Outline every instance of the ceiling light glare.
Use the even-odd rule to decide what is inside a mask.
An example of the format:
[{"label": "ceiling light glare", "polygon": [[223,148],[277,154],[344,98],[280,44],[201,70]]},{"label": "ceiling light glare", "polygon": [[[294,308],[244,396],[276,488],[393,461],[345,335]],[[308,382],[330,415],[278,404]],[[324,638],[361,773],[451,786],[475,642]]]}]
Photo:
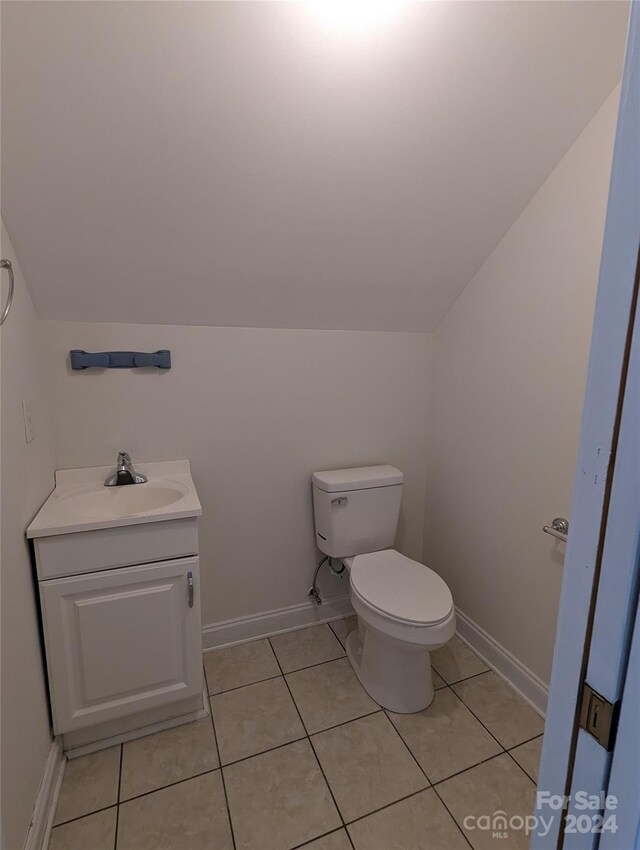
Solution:
[{"label": "ceiling light glare", "polygon": [[337,32],[356,35],[369,33],[382,28],[393,21],[407,3],[396,0],[308,0],[308,5],[313,15],[325,26]]}]

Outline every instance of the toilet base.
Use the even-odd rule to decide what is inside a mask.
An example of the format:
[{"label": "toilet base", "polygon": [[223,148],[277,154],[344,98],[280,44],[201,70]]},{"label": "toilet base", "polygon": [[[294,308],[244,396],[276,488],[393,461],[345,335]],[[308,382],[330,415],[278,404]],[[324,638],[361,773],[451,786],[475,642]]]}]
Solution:
[{"label": "toilet base", "polygon": [[416,713],[429,706],[434,697],[429,648],[399,640],[380,633],[361,622],[362,640],[359,631],[350,632],[346,641],[347,656],[360,682],[370,696],[381,706],[396,713]]}]

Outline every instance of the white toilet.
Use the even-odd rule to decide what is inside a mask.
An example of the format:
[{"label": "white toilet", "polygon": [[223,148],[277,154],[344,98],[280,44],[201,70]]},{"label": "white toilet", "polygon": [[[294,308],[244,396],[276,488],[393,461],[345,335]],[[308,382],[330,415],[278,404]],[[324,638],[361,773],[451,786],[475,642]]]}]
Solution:
[{"label": "white toilet", "polygon": [[317,472],[312,475],[316,541],[322,552],[343,562],[349,571],[352,604],[358,616],[359,629],[348,636],[346,648],[348,657],[361,683],[373,699],[387,709],[401,713],[419,712],[430,704],[434,695],[429,653],[446,644],[455,633],[456,619],[451,592],[445,582],[432,570],[392,549],[397,527],[403,483],[403,472],[391,466],[373,466]]}]

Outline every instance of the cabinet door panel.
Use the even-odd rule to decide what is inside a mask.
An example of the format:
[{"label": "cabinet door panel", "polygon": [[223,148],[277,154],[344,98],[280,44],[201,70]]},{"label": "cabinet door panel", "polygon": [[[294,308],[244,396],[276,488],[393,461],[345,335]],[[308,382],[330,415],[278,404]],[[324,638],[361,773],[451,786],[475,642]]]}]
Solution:
[{"label": "cabinet door panel", "polygon": [[[49,679],[52,698],[55,732],[61,733],[117,718],[196,695],[202,690],[202,678],[198,559],[190,558],[44,582],[40,584],[46,638]],[[191,572],[194,584],[194,603],[189,607],[188,576]]]}]

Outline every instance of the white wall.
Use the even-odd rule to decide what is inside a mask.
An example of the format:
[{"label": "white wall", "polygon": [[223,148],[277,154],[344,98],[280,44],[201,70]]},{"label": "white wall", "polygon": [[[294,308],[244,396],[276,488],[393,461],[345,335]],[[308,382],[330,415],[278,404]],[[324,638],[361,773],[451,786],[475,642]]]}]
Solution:
[{"label": "white wall", "polygon": [[[31,566],[24,531],[53,486],[54,459],[49,413],[43,391],[38,350],[36,313],[3,225],[2,230],[2,256],[13,260],[16,280],[16,290],[12,310],[0,333],[1,369],[1,498],[2,506],[1,575],[1,659],[2,677],[1,700],[2,728],[1,732],[2,844],[4,850],[20,850],[23,845],[51,741],[50,725]],[[22,400],[32,401],[36,439],[26,445],[22,415]],[[6,296],[6,275],[3,271],[3,304]]]},{"label": "white wall", "polygon": [[545,682],[549,677],[565,545],[542,533],[541,526],[559,514],[568,518],[604,222],[618,94],[615,90],[512,227],[444,319],[435,336],[425,551],[426,561],[446,579],[461,610]]},{"label": "white wall", "polygon": [[[43,367],[55,412],[54,425],[59,467],[113,464],[118,449],[127,449],[137,461],[189,457],[205,513],[201,526],[204,625],[303,603],[318,554],[314,544],[309,476],[314,469],[383,462],[397,464],[407,476],[398,546],[410,556],[425,559],[448,580],[460,608],[542,679],[548,678],[564,549],[539,530],[557,514],[568,515],[600,249],[617,97],[614,93],[561,162],[446,317],[438,331],[433,390],[431,386],[432,336],[423,334],[90,323],[47,321],[40,323]],[[174,366],[169,372],[119,370],[72,372],[67,364],[69,348],[153,350],[170,347]],[[329,597],[347,590],[339,580],[324,577],[323,590]],[[427,474],[426,435],[431,441]]]},{"label": "white wall", "polygon": [[[378,463],[397,464],[407,475],[398,545],[408,556],[421,557],[424,519],[425,439],[431,348],[430,335],[399,333],[248,329],[154,325],[70,323],[51,321],[41,323],[43,362],[48,387],[55,404],[55,424],[59,466],[76,467],[115,463],[117,450],[128,449],[135,462],[189,457],[204,513],[200,528],[204,625],[303,603],[318,556],[314,543],[310,481],[313,470]],[[67,364],[69,348],[92,350],[171,348],[174,367],[168,372],[119,370],[72,372]],[[321,587],[329,596],[349,593],[344,581],[325,577]]]}]

